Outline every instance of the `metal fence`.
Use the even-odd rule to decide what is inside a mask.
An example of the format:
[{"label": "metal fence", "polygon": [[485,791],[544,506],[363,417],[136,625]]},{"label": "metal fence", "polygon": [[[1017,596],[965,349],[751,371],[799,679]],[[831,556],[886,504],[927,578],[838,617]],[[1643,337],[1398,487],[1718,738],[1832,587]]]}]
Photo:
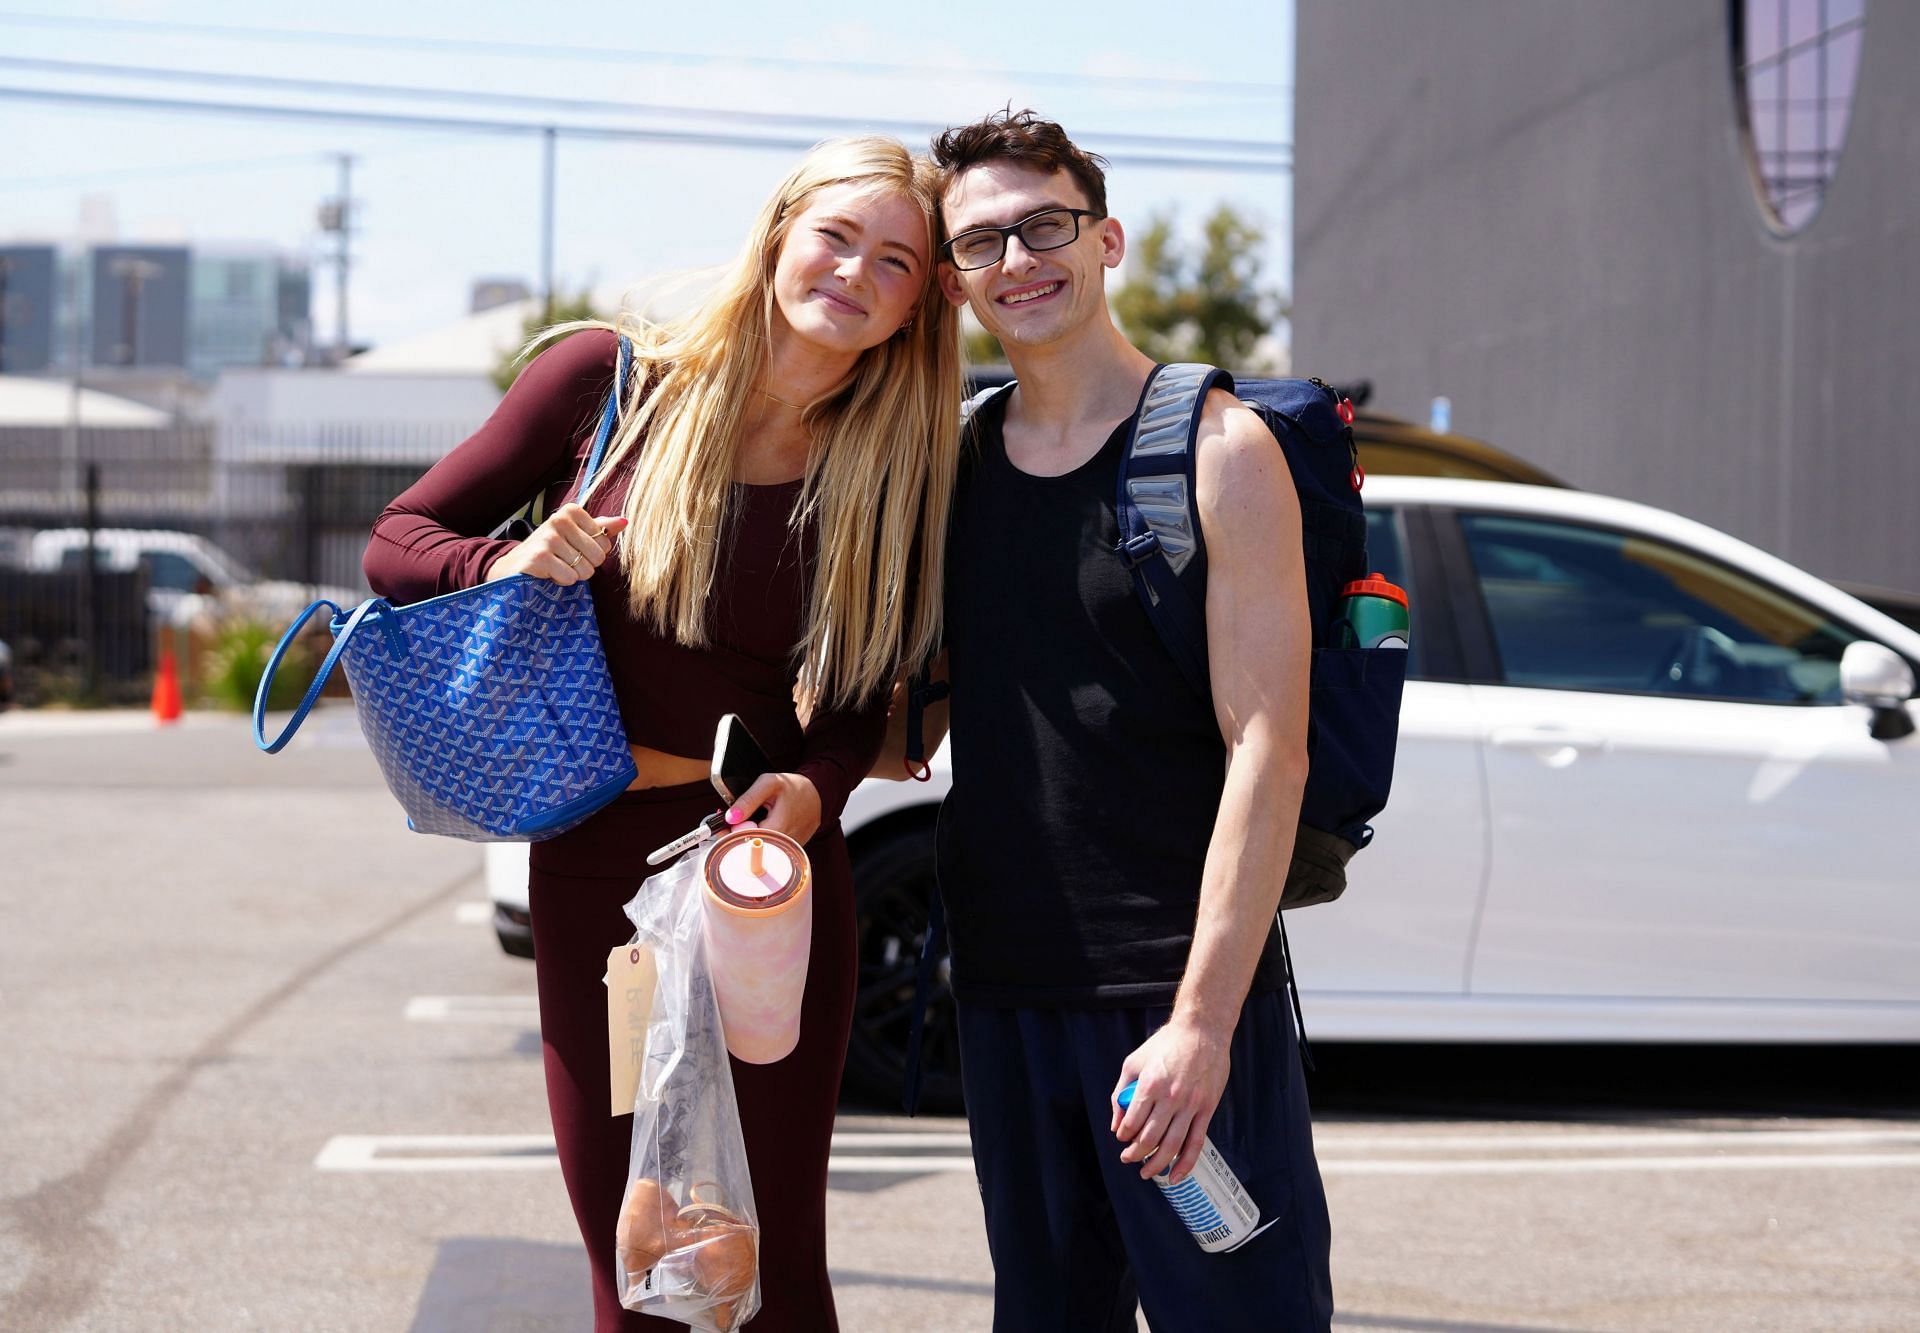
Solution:
[{"label": "metal fence", "polygon": [[19,702],[126,702],[144,698],[168,632],[177,633],[188,673],[214,645],[186,641],[189,630],[204,638],[230,632],[234,618],[275,617],[310,591],[357,599],[367,592],[359,564],[372,524],[384,506],[464,436],[468,426],[373,422],[281,426],[188,424],[156,430],[0,426],[0,637],[12,650]]}]

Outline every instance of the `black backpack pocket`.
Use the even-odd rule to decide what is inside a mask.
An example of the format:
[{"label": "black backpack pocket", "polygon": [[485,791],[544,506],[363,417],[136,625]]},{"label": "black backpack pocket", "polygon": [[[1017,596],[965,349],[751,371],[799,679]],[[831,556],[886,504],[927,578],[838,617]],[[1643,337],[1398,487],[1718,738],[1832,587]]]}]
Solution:
[{"label": "black backpack pocket", "polygon": [[[1384,808],[1391,785],[1399,717],[1408,653],[1402,648],[1320,648],[1313,651],[1310,684],[1310,767],[1299,820],[1310,829],[1338,838],[1352,851],[1365,847],[1373,834],[1368,822]],[[1313,863],[1331,859],[1336,849],[1324,846],[1302,849]],[[1339,876],[1344,884],[1344,863]]]}]

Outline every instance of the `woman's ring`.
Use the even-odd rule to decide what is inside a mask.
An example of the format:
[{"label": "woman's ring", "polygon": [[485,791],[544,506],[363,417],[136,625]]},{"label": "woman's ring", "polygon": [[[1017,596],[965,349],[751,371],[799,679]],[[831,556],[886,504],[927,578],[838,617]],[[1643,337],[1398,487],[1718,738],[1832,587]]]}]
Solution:
[{"label": "woman's ring", "polygon": [[570,568],[578,568],[584,558],[580,553],[576,552],[573,556],[567,563]]}]

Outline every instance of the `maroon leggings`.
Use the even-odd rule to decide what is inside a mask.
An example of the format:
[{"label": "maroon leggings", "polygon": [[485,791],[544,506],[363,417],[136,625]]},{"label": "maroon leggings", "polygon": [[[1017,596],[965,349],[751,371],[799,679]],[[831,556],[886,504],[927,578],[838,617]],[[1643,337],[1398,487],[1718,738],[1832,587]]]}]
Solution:
[{"label": "maroon leggings", "polygon": [[[634,933],[623,910],[651,869],[643,864],[646,853],[685,832],[718,805],[710,787],[703,783],[627,793],[579,829],[533,848],[530,901],[548,1099],[562,1172],[591,1263],[596,1331],[684,1329],[684,1325],[623,1310],[618,1299],[614,1268],[614,1235],[628,1170],[632,1116],[611,1117],[604,971],[608,953]],[[797,1050],[780,1062],[762,1066],[731,1062],[762,1236],[760,1263],[762,1310],[750,1324],[755,1333],[838,1329],[825,1254],[825,1199],[829,1148],[857,981],[851,874],[844,840],[836,824],[820,831],[806,847],[812,866],[812,945]]]}]

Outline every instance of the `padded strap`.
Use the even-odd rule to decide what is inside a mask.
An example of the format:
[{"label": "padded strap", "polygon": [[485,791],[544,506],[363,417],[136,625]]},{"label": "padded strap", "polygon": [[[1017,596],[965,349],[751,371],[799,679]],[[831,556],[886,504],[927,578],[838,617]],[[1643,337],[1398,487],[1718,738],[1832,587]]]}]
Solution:
[{"label": "padded strap", "polygon": [[[1181,568],[1191,563],[1204,570],[1194,488],[1194,443],[1207,394],[1213,387],[1233,388],[1228,373],[1198,362],[1156,366],[1143,388],[1140,409],[1118,473],[1115,510],[1119,533],[1118,552],[1127,562],[1142,605],[1186,681],[1201,700],[1211,700],[1204,604],[1181,580],[1168,550],[1169,540],[1181,542]],[[1163,534],[1140,502],[1150,491],[1156,494]]]},{"label": "padded strap", "polygon": [[342,608],[324,599],[311,603],[283,634],[263,672],[256,694],[252,717],[253,733],[256,746],[267,754],[279,753],[309,714],[353,634],[371,612],[391,609],[385,599],[374,597],[363,602],[355,609],[339,632],[309,687],[283,730],[275,740],[268,742],[264,735],[266,710],[272,684],[283,659],[301,630],[320,608],[327,607],[338,617]]},{"label": "padded strap", "polygon": [[983,389],[963,401],[961,405],[961,420],[964,425],[979,409],[996,396],[1004,392],[1011,392],[1017,382],[1011,380],[1004,384]]}]

